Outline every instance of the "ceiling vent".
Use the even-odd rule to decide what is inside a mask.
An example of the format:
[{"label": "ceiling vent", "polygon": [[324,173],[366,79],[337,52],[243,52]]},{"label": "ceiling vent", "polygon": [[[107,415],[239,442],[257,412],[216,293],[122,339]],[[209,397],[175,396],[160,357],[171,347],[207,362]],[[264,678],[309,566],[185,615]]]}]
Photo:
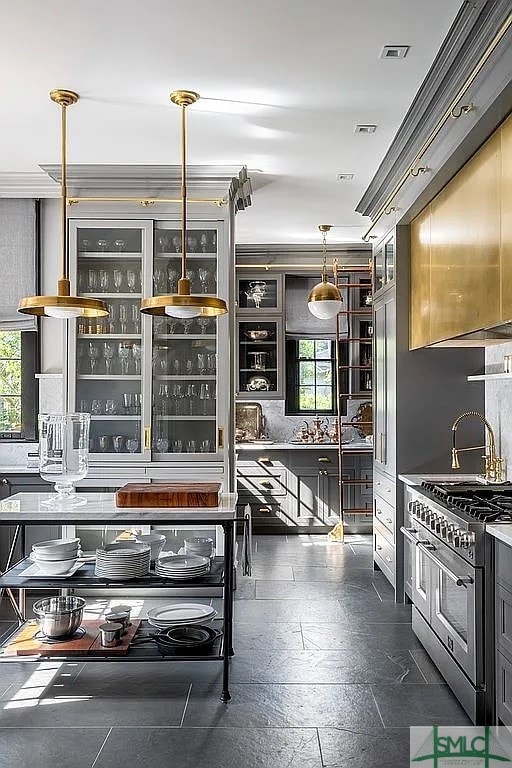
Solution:
[{"label": "ceiling vent", "polygon": [[372,134],[376,132],[377,126],[373,124],[359,124],[355,126],[355,133],[362,134]]},{"label": "ceiling vent", "polygon": [[336,180],[339,182],[345,182],[352,181],[354,177],[354,173],[340,173],[336,174]]},{"label": "ceiling vent", "polygon": [[392,45],[388,45],[383,47],[380,56],[381,59],[404,59],[407,55],[411,46],[405,45],[394,46]]}]

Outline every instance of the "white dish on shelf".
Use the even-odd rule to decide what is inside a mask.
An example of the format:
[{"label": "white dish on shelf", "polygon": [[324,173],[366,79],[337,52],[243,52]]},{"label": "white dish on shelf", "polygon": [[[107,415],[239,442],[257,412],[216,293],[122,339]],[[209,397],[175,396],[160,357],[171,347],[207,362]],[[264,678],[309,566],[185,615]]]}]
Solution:
[{"label": "white dish on shelf", "polygon": [[19,574],[20,578],[26,578],[41,579],[45,578],[56,579],[66,579],[75,573],[84,563],[80,561],[75,561],[73,566],[67,571],[61,574],[50,574],[41,570],[40,566],[36,563],[34,563],[27,568],[21,573]]},{"label": "white dish on shelf", "polygon": [[216,614],[216,610],[211,605],[196,603],[178,603],[148,610],[148,621],[153,625],[162,628],[176,624],[199,623],[202,621],[211,621]]}]

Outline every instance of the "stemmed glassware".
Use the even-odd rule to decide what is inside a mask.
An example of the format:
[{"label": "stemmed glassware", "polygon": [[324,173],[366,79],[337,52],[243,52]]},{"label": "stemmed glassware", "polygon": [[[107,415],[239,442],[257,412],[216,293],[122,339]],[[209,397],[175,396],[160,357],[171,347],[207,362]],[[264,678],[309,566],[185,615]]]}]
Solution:
[{"label": "stemmed glassware", "polygon": [[130,453],[134,453],[138,451],[139,446],[139,442],[137,438],[127,438],[126,441],[126,447],[128,452]]},{"label": "stemmed glassware", "polygon": [[129,320],[129,305],[125,304],[119,304],[119,317],[121,333],[126,335],[127,331],[127,328]]},{"label": "stemmed glassware", "polygon": [[114,269],[113,272],[113,281],[114,287],[116,292],[120,292],[123,282],[123,272],[119,269]]},{"label": "stemmed glassware", "polygon": [[135,304],[131,304],[131,320],[135,333],[140,333],[140,314],[139,307]]},{"label": "stemmed glassware", "polygon": [[169,440],[164,437],[160,437],[156,439],[156,450],[160,453],[167,453],[169,450]]},{"label": "stemmed glassware", "polygon": [[183,329],[183,333],[185,334],[189,334],[190,330],[196,319],[197,318],[186,318],[182,320]]},{"label": "stemmed glassware", "polygon": [[206,268],[199,268],[198,273],[201,286],[202,293],[209,293],[210,287],[209,278],[210,280],[210,271]]},{"label": "stemmed glassware", "polygon": [[100,291],[104,292],[108,292],[110,284],[110,276],[108,271],[102,268],[99,272],[99,285]]},{"label": "stemmed glassware", "polygon": [[207,375],[208,371],[207,370],[207,354],[203,352],[197,352],[197,365],[198,371],[200,375]]},{"label": "stemmed glassware", "polygon": [[157,253],[163,253],[167,252],[169,245],[169,240],[167,235],[160,233],[157,237]]},{"label": "stemmed glassware", "polygon": [[122,375],[127,375],[129,371],[129,363],[130,357],[132,353],[131,346],[128,344],[123,343],[119,343],[118,350],[118,355],[120,362]]},{"label": "stemmed glassware", "polygon": [[167,278],[166,272],[164,268],[158,267],[154,272],[154,285],[156,293],[163,293],[166,289],[166,276]]},{"label": "stemmed glassware", "polygon": [[88,269],[88,292],[93,293],[97,291],[98,285],[98,272],[94,269]]},{"label": "stemmed glassware", "polygon": [[187,269],[186,272],[186,277],[190,280],[191,288],[193,287],[193,284],[195,280],[196,276],[195,270],[191,269]]},{"label": "stemmed glassware", "polygon": [[197,411],[196,403],[198,398],[197,385],[190,382],[187,386],[187,390],[186,395],[188,402],[188,407],[189,415],[196,415]]},{"label": "stemmed glassware", "polygon": [[210,318],[206,317],[199,317],[196,319],[200,328],[201,334],[206,334],[208,327],[210,323]]},{"label": "stemmed glassware", "polygon": [[177,280],[179,276],[178,269],[172,266],[169,266],[167,272],[167,276],[169,283],[169,289],[171,293],[176,292],[177,288]]},{"label": "stemmed glassware", "polygon": [[87,349],[87,355],[89,359],[90,363],[90,371],[93,376],[96,370],[96,365],[100,355],[100,350],[98,346],[93,342],[89,342]]},{"label": "stemmed glassware", "polygon": [[102,252],[106,252],[108,245],[108,241],[105,239],[101,238],[97,240],[97,245],[98,251]]},{"label": "stemmed glassware", "polygon": [[111,375],[112,371],[112,361],[115,354],[115,348],[113,342],[104,342],[102,350],[105,361],[105,370],[107,375]]},{"label": "stemmed glassware", "polygon": [[133,270],[127,270],[126,274],[126,278],[129,292],[135,292],[136,288],[136,280],[137,276],[135,271]]},{"label": "stemmed glassware", "polygon": [[175,235],[172,239],[172,244],[176,253],[180,253],[181,251],[181,236],[179,235]]},{"label": "stemmed glassware", "polygon": [[141,373],[141,354],[142,352],[140,343],[134,343],[132,346],[132,354],[134,361],[135,374],[138,375]]},{"label": "stemmed glassware", "polygon": [[114,247],[116,251],[121,252],[125,250],[126,244],[125,240],[121,239],[116,239],[114,242]]},{"label": "stemmed glassware", "polygon": [[203,233],[200,238],[200,243],[201,251],[204,253],[208,252],[208,239],[206,233]]}]

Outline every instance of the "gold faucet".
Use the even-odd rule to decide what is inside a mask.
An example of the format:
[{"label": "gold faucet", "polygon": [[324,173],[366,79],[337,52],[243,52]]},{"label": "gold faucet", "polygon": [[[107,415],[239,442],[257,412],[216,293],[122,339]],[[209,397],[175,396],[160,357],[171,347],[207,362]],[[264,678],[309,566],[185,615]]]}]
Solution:
[{"label": "gold faucet", "polygon": [[461,452],[476,450],[481,449],[486,449],[486,445],[461,448],[456,448],[456,432],[459,425],[462,420],[471,416],[480,419],[484,424],[487,430],[489,437],[489,448],[484,457],[485,461],[485,479],[491,482],[502,482],[503,462],[502,458],[497,456],[496,451],[495,437],[492,429],[489,423],[482,414],[476,411],[467,411],[457,417],[452,426],[452,469],[460,469],[459,454]]}]

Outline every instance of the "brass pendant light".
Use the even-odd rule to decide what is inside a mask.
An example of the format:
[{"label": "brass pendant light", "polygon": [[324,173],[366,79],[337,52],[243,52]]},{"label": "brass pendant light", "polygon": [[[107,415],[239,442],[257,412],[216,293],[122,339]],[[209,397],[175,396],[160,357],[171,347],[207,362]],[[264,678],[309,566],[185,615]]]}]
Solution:
[{"label": "brass pendant light", "polygon": [[101,299],[74,296],[70,296],[69,261],[66,209],[67,201],[66,133],[66,111],[67,107],[78,102],[79,96],[74,91],[58,89],[50,91],[50,99],[61,107],[61,207],[62,229],[62,259],[61,276],[57,284],[57,295],[32,296],[21,299],[18,306],[18,312],[26,314],[40,316],[48,316],[63,319],[70,319],[78,317],[101,317],[109,315],[106,305]]},{"label": "brass pendant light", "polygon": [[182,236],[181,277],[178,282],[178,293],[174,294],[151,297],[143,300],[141,306],[141,313],[155,315],[167,315],[180,318],[189,318],[199,316],[216,316],[224,314],[228,311],[226,303],[223,299],[217,297],[201,295],[194,295],[190,293],[191,285],[186,275],[187,210],[186,171],[186,108],[199,99],[199,94],[191,91],[180,90],[170,93],[170,101],[181,108],[181,195],[182,217]]},{"label": "brass pendant light", "polygon": [[326,248],[326,233],[330,231],[331,225],[319,225],[319,229],[322,234],[323,250],[322,278],[321,282],[314,286],[309,295],[308,300],[308,309],[314,316],[322,320],[327,320],[332,319],[341,311],[342,299],[341,294],[337,286],[327,280],[327,270],[326,261],[327,257]]}]

